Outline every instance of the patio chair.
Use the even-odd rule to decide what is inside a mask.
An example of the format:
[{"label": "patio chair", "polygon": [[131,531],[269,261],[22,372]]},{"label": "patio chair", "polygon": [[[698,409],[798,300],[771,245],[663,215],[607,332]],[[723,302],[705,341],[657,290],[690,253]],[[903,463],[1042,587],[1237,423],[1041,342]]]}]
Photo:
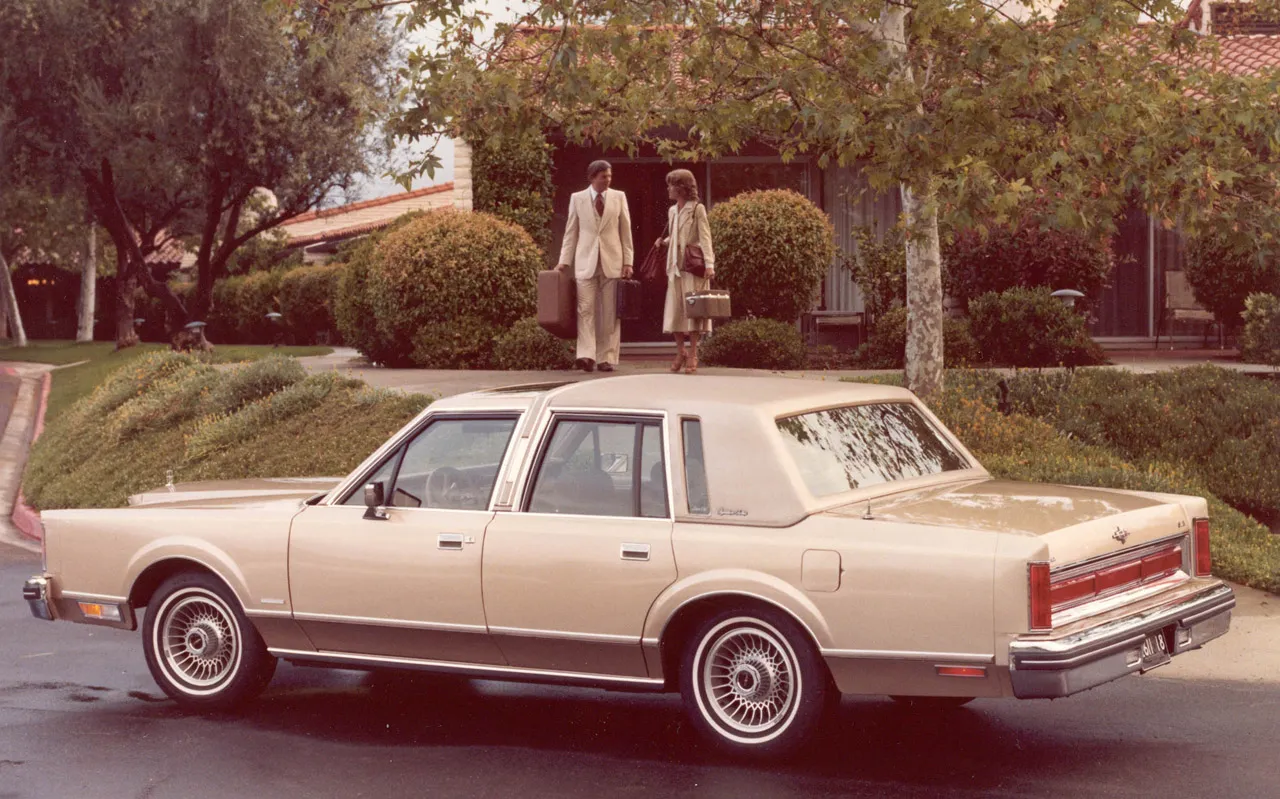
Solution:
[{"label": "patio chair", "polygon": [[1183,271],[1165,271],[1164,276],[1165,294],[1158,325],[1155,346],[1158,350],[1161,336],[1169,338],[1170,349],[1173,350],[1173,337],[1169,330],[1169,323],[1181,321],[1204,322],[1204,346],[1208,346],[1209,330],[1217,323],[1219,335],[1219,348],[1223,343],[1223,333],[1222,326],[1213,313],[1198,303]]}]

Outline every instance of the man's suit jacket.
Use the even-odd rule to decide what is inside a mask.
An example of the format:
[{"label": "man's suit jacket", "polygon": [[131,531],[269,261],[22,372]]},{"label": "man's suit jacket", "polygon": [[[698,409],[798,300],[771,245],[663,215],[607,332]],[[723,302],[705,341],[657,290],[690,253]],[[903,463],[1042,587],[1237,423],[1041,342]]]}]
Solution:
[{"label": "man's suit jacket", "polygon": [[624,192],[611,189],[604,191],[605,206],[603,214],[598,218],[592,205],[590,188],[571,195],[568,215],[559,263],[572,265],[576,279],[586,280],[594,277],[598,264],[607,278],[620,278],[624,266],[634,265],[634,253],[628,204]]}]

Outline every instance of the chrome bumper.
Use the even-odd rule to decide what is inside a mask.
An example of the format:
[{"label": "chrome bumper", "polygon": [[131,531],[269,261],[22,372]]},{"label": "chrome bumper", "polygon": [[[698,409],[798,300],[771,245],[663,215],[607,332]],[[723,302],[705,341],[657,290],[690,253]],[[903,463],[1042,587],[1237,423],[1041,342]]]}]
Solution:
[{"label": "chrome bumper", "polygon": [[1232,589],[1219,580],[1206,585],[1202,583],[1174,590],[1174,597],[1161,597],[1135,611],[1098,621],[1086,620],[1070,627],[1055,638],[1019,638],[1010,644],[1010,672],[1014,693],[1019,698],[1050,698],[1065,697],[1140,671],[1141,661],[1140,652],[1145,636],[1159,632],[1168,632],[1169,653],[1173,656],[1198,648],[1228,631],[1232,609],[1236,603]]},{"label": "chrome bumper", "polygon": [[50,580],[43,576],[34,576],[25,583],[23,589],[23,597],[27,602],[33,616],[37,618],[52,621],[57,617],[54,611],[54,605],[50,596]]}]

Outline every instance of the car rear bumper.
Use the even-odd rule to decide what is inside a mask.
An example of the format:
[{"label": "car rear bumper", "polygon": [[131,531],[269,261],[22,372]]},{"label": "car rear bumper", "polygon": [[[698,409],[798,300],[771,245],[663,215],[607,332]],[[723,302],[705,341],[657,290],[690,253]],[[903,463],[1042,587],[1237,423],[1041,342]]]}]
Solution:
[{"label": "car rear bumper", "polygon": [[1219,580],[1189,580],[1181,586],[1142,603],[1136,608],[1128,608],[1098,619],[1087,619],[1042,638],[1018,638],[1010,644],[1010,675],[1015,696],[1019,698],[1052,698],[1068,696],[1143,670],[1141,654],[1144,640],[1152,634],[1164,634],[1171,657],[1198,648],[1228,631],[1235,597],[1231,588]]},{"label": "car rear bumper", "polygon": [[23,597],[27,602],[32,615],[37,618],[52,621],[56,618],[55,607],[51,597],[51,582],[46,576],[34,576],[26,581],[23,588]]}]

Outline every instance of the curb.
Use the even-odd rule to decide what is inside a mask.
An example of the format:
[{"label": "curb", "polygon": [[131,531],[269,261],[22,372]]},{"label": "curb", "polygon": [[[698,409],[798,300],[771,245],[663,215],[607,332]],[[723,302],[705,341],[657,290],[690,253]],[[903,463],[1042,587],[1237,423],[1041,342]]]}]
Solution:
[{"label": "curb", "polygon": [[[11,519],[20,534],[33,541],[43,543],[44,531],[39,512],[28,505],[25,500],[20,486]],[[42,386],[31,438],[28,446],[34,443],[43,430],[49,394],[51,386],[51,373],[45,372],[42,376]]]}]

